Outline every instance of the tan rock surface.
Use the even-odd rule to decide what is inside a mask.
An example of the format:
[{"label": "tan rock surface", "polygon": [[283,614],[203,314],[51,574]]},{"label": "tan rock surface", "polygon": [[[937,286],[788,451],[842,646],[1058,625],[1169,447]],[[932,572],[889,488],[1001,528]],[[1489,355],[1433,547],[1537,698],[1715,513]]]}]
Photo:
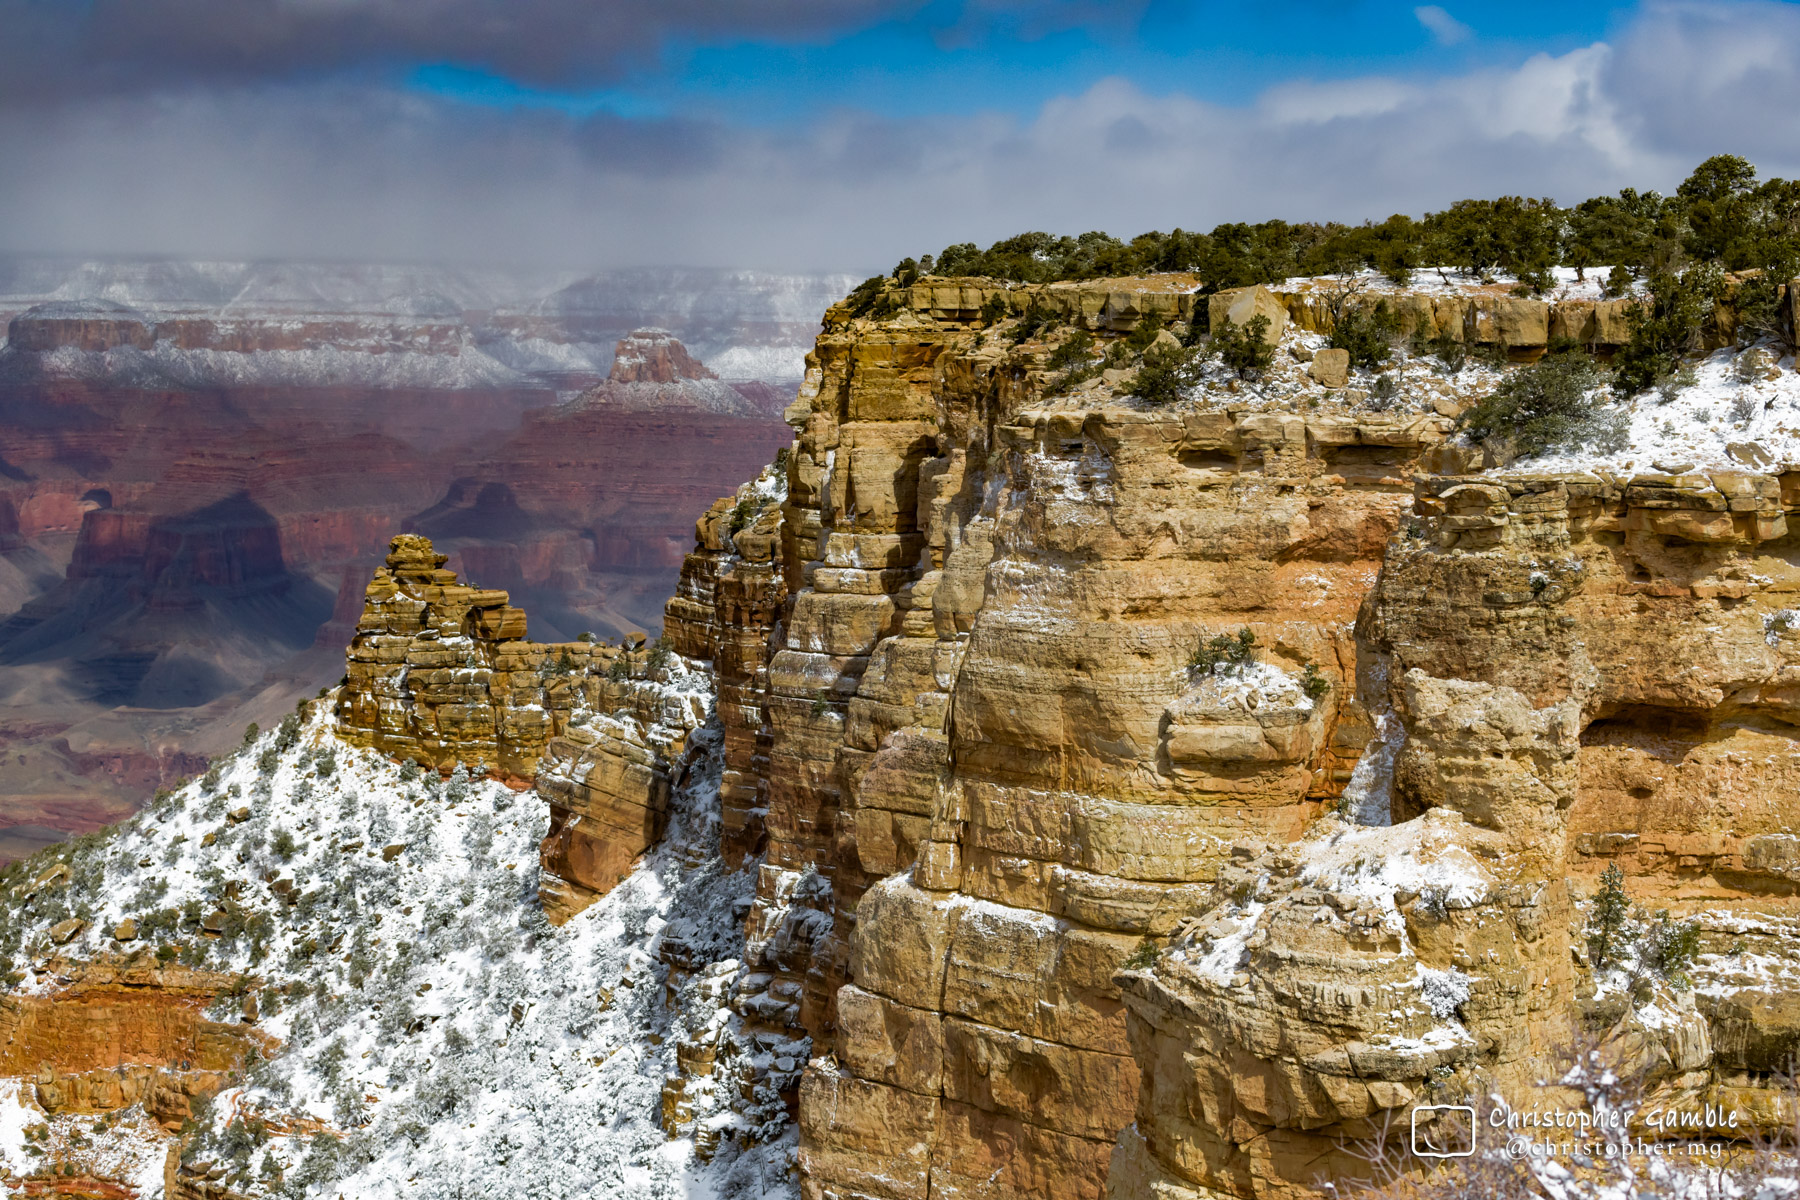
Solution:
[{"label": "tan rock surface", "polygon": [[1317,351],[1312,358],[1308,373],[1312,379],[1327,388],[1340,388],[1345,386],[1348,380],[1349,354],[1348,350],[1327,348]]},{"label": "tan rock surface", "polygon": [[[1193,311],[1192,297],[1127,281],[1026,288],[929,280],[909,289],[902,316],[874,322],[833,309],[788,422],[797,430],[764,596],[744,627],[769,631],[765,670],[736,672],[742,769],[725,809],[760,810],[767,839],[738,1010],[824,1049],[797,1090],[806,1195],[1191,1196],[1301,1194],[1372,1121],[1478,1077],[1521,1087],[1579,1020],[1575,889],[1621,853],[1704,873],[1706,888],[1793,888],[1800,866],[1788,812],[1716,801],[1726,763],[1782,761],[1790,689],[1752,576],[1790,586],[1769,560],[1800,491],[1753,472],[1622,480],[1427,475],[1466,463],[1445,396],[1378,414],[1347,395],[1319,411],[1219,402],[1163,410],[1043,395],[1054,327],[1014,348],[975,322],[994,295],[1119,334],[1152,313],[1172,325]],[[1405,331],[1495,345],[1527,359],[1553,335],[1617,345],[1625,305],[1405,294],[1387,299]],[[1719,1035],[1644,1041],[1692,1087],[1709,1036],[1747,1064],[1782,1042],[1785,1017],[1749,999],[1711,1005]],[[702,521],[700,550],[670,618],[715,641],[734,625],[721,603],[705,616],[703,575],[744,569]],[[1256,681],[1198,675],[1186,663],[1202,641],[1243,629],[1256,640]],[[1256,290],[1208,300],[1209,316],[1273,301],[1303,330],[1330,330],[1323,297]],[[1698,803],[1641,811],[1658,836],[1623,829],[1626,800],[1671,785],[1694,790]],[[1694,726],[1677,776],[1661,767],[1673,745],[1649,711],[1720,713]],[[1445,1018],[1419,1003],[1421,970],[1468,981],[1469,995]],[[1719,753],[1704,731],[1725,714],[1761,713]],[[1149,970],[1119,971],[1147,934],[1176,946]],[[1376,802],[1402,824],[1374,829],[1349,819]],[[1384,864],[1408,877],[1384,891],[1367,879]],[[1722,1059],[1716,1086],[1744,1087]]]},{"label": "tan rock surface", "polygon": [[335,713],[338,737],[440,770],[458,765],[534,783],[551,805],[551,828],[542,845],[541,900],[553,923],[562,922],[617,884],[640,854],[662,837],[672,777],[679,771],[687,735],[707,717],[704,698],[670,693],[671,650],[578,641],[557,646],[528,642],[525,612],[508,604],[507,592],[461,586],[426,537],[400,535],[367,589],[364,614],[347,654],[346,683],[338,691]]}]

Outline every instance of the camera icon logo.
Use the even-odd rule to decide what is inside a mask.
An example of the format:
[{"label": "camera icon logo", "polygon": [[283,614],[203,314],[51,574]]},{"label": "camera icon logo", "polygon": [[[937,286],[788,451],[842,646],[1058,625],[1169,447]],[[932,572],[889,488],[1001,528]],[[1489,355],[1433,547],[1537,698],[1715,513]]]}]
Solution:
[{"label": "camera icon logo", "polygon": [[1412,1110],[1411,1141],[1413,1154],[1421,1157],[1442,1158],[1469,1157],[1475,1153],[1476,1113],[1471,1105],[1419,1105]]}]

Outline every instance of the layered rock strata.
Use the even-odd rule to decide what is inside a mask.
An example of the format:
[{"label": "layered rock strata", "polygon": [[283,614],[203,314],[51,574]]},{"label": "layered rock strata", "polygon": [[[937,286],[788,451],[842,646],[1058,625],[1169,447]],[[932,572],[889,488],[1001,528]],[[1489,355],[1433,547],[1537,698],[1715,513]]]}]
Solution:
[{"label": "layered rock strata", "polygon": [[[894,291],[896,303],[934,322],[975,322],[986,305],[997,299],[1015,316],[1033,310],[1115,333],[1127,332],[1147,315],[1164,322],[1188,321],[1198,312],[1210,327],[1225,318],[1240,326],[1259,314],[1270,320],[1269,340],[1277,341],[1289,323],[1302,331],[1329,333],[1347,312],[1371,312],[1384,305],[1400,337],[1441,338],[1474,346],[1497,348],[1522,361],[1534,361],[1553,339],[1567,338],[1607,355],[1630,339],[1630,312],[1638,299],[1541,299],[1511,296],[1501,285],[1448,287],[1437,293],[1368,288],[1365,281],[1296,280],[1294,286],[1242,288],[1195,297],[1200,281],[1192,276],[1166,275],[1151,279],[1020,287],[984,280],[929,281]],[[1728,298],[1710,316],[1704,332],[1708,348],[1732,344],[1739,322]]]},{"label": "layered rock strata", "polygon": [[1130,1030],[1144,1085],[1113,1166],[1112,1196],[1311,1195],[1320,1179],[1353,1177],[1358,1147],[1418,1103],[1499,1093],[1523,1109],[1575,1039],[1608,1036],[1621,1064],[1651,1088],[1642,1112],[1717,1106],[1775,1126],[1791,1118],[1775,1049],[1796,1044],[1792,1008],[1726,959],[1701,960],[1694,992],[1667,996],[1661,1015],[1597,995],[1568,886],[1615,860],[1629,865],[1637,893],[1685,901],[1709,935],[1747,929],[1770,935],[1765,953],[1790,935],[1782,917],[1795,890],[1785,853],[1800,815],[1790,778],[1796,743],[1786,683],[1796,670],[1784,627],[1770,635],[1799,581],[1787,528],[1796,476],[1717,472],[1693,475],[1441,477],[1418,482],[1413,519],[1395,539],[1357,627],[1366,698],[1387,711],[1393,828],[1356,829],[1329,818],[1294,847],[1237,847],[1238,860],[1153,970],[1129,975]]},{"label": "layered rock strata", "polygon": [[[1612,1001],[1594,1000],[1572,895],[1621,855],[1672,897],[1722,885],[1725,899],[1791,894],[1790,815],[1780,804],[1743,820],[1719,794],[1744,756],[1707,749],[1715,729],[1744,720],[1780,746],[1788,494],[1781,474],[1470,475],[1481,456],[1452,441],[1456,398],[1371,409],[1360,394],[1282,405],[1232,384],[1200,405],[1158,410],[1087,391],[1060,399],[1047,354],[1067,333],[1031,328],[1047,312],[1105,337],[1196,317],[1191,280],[1020,287],[938,280],[889,293],[897,313],[875,321],[833,309],[789,418],[797,433],[763,598],[746,625],[723,612],[716,582],[744,565],[704,520],[669,626],[699,651],[735,627],[748,649],[768,629],[766,673],[734,668],[740,758],[724,809],[760,811],[766,847],[738,1007],[815,1040],[799,1099],[803,1191],[818,1196],[1296,1194],[1355,1164],[1332,1157],[1377,1121],[1483,1080],[1522,1090]],[[1625,340],[1628,302],[1534,301],[1496,295],[1335,296],[1305,289],[1215,295],[1206,308],[1271,317],[1275,337],[1324,329],[1347,307],[1386,301],[1406,332],[1494,347],[1527,361],[1560,336],[1604,353]],[[1701,1017],[1632,1035],[1663,1085],[1752,1088],[1768,1047],[1747,1052],[1750,998],[1702,1000],[1736,1057],[1706,1066]],[[1248,634],[1254,663],[1213,671],[1195,649]],[[997,295],[1026,328],[1015,338],[981,311]]]},{"label": "layered rock strata", "polygon": [[766,702],[770,637],[789,594],[780,556],[779,533],[786,482],[783,472],[772,468],[731,498],[718,501],[696,523],[696,549],[685,558],[676,593],[665,608],[664,631],[675,653],[712,663],[717,715],[724,734],[725,769],[721,786],[722,854],[733,868],[762,851],[765,839],[767,762],[772,733]]},{"label": "layered rock strata", "polygon": [[698,676],[689,690],[686,666],[662,645],[647,647],[641,634],[620,647],[592,641],[545,645],[528,641],[526,616],[503,591],[462,586],[426,538],[401,534],[366,590],[364,612],[347,653],[346,680],[336,694],[335,717],[340,738],[442,771],[458,766],[534,784],[551,806],[551,826],[542,848],[541,899],[553,922],[563,921],[615,886],[642,852],[662,838],[671,786],[679,771],[689,734],[707,718],[711,704]]},{"label": "layered rock strata", "polygon": [[[1114,972],[1144,936],[1165,934],[1201,896],[1237,839],[1291,840],[1340,788],[1372,728],[1351,697],[1356,652],[1347,627],[1405,507],[1417,459],[1451,431],[1443,417],[1315,417],[1237,409],[1176,415],[1115,406],[1071,410],[1037,401],[1043,379],[1022,352],[976,346],[960,328],[898,328],[825,334],[796,452],[791,573],[809,577],[771,671],[778,736],[771,753],[771,860],[831,862],[837,922],[808,965],[809,1027],[835,1031],[836,1064],[815,1067],[802,1092],[803,1165],[809,1193],[1097,1195],[1140,1088]],[[1267,680],[1257,695],[1187,669],[1195,645],[1243,629],[1263,647]],[[1185,295],[1059,289],[1070,305],[1108,328],[1185,315]],[[819,715],[795,702],[824,682],[833,708]],[[1298,682],[1309,663],[1331,688],[1310,698]],[[785,785],[799,801],[783,823],[773,799]]]},{"label": "layered rock strata", "polygon": [[0,995],[0,1076],[30,1077],[37,1105],[48,1114],[106,1114],[139,1105],[169,1131],[178,1130],[197,1105],[226,1086],[250,1055],[269,1049],[274,1041],[255,1027],[206,1019],[206,1007],[237,981],[233,977],[161,963],[148,951],[98,963],[47,960],[37,973],[57,985],[50,995]]},{"label": "layered rock strata", "polygon": [[[1346,627],[1405,505],[1413,462],[1450,431],[1444,418],[1294,418],[1237,410],[1175,417],[1119,406],[1073,413],[1033,404],[1045,381],[1026,352],[980,346],[968,320],[956,318],[838,326],[821,338],[809,379],[789,417],[799,432],[777,526],[769,509],[728,547],[718,525],[734,507],[723,501],[703,521],[667,626],[683,653],[715,655],[730,767],[723,799],[728,854],[766,845],[737,1007],[772,1026],[835,1040],[837,1068],[815,1067],[799,1097],[808,1187],[901,1195],[917,1183],[995,1176],[1020,1195],[1058,1179],[1070,1194],[1096,1194],[1137,1086],[1113,971],[1147,932],[1167,932],[1245,832],[1286,840],[1343,787],[1372,726],[1355,704],[1314,703],[1296,683],[1306,663],[1340,681],[1355,667]],[[1197,640],[1247,627],[1278,656],[1266,712],[1189,674],[1184,663]],[[1151,312],[1186,318],[1192,296],[1147,287],[1140,292],[1054,289],[1124,329]],[[721,647],[726,630],[741,641],[735,664]],[[748,585],[755,602],[726,601]],[[1000,1083],[1021,1070],[1036,1082]]]}]

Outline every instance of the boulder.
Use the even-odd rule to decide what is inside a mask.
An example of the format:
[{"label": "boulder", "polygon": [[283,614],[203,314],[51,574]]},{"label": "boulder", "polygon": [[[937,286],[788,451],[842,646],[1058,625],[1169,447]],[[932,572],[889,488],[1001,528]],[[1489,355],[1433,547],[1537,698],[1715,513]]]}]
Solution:
[{"label": "boulder", "polygon": [[1348,383],[1349,351],[1342,349],[1328,348],[1316,351],[1308,370],[1308,375],[1316,382],[1327,388],[1342,388]]},{"label": "boulder", "polygon": [[1762,469],[1773,465],[1773,458],[1763,447],[1753,442],[1733,442],[1726,445],[1726,453],[1735,461],[1752,468]]},{"label": "boulder", "polygon": [[1268,325],[1264,335],[1265,342],[1272,346],[1278,344],[1287,326],[1288,316],[1286,309],[1270,290],[1261,284],[1250,287],[1215,293],[1208,300],[1209,329],[1216,334],[1227,320],[1241,329],[1257,316],[1267,317]]}]

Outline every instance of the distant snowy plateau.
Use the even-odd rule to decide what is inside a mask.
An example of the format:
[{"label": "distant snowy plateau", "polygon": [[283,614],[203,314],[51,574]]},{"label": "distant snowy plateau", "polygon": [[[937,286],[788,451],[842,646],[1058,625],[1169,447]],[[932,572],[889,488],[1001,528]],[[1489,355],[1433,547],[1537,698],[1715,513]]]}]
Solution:
[{"label": "distant snowy plateau", "polygon": [[65,378],[124,387],[365,387],[436,390],[546,388],[569,396],[608,374],[617,339],[643,327],[668,329],[725,382],[797,382],[821,312],[855,284],[853,276],[774,274],[753,271],[643,268],[593,274],[416,265],[0,258],[0,321],[8,325],[8,340],[0,344],[0,385]]}]

